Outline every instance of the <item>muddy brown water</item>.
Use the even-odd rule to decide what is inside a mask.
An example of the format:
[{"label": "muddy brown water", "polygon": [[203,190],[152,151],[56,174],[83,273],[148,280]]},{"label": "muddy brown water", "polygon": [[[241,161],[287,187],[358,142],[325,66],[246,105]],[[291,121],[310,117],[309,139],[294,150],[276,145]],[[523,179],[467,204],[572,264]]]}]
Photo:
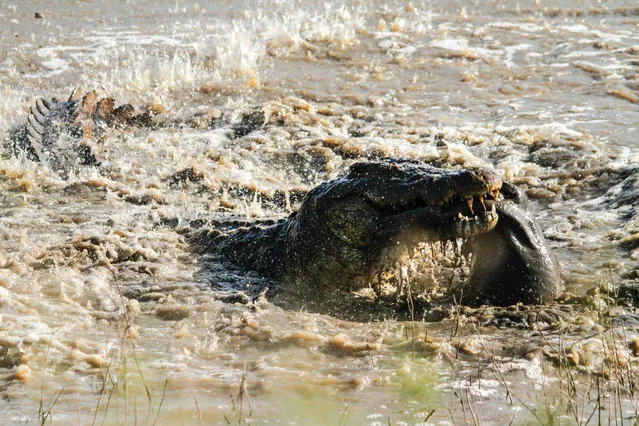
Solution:
[{"label": "muddy brown water", "polygon": [[[115,98],[118,104],[153,105],[175,127],[109,130],[97,144],[101,167],[80,169],[65,181],[45,164],[0,158],[0,410],[6,423],[68,422],[118,424],[299,424],[542,423],[551,417],[563,424],[589,420],[628,421],[636,416],[636,396],[630,390],[636,363],[634,310],[596,295],[637,278],[637,186],[633,174],[639,161],[636,137],[639,120],[639,9],[624,1],[430,2],[226,2],[124,1],[106,5],[98,2],[57,0],[46,2],[4,2],[0,7],[0,134],[26,119],[28,109],[38,97],[67,97],[76,86]],[[456,166],[486,165],[526,190],[573,298],[548,316],[533,318],[534,308],[474,311],[445,305],[437,313],[438,321],[345,321],[329,314],[287,310],[261,297],[248,304],[232,303],[236,293],[259,294],[262,278],[214,261],[205,268],[169,222],[229,218],[283,218],[291,208],[269,202],[272,193],[298,193],[339,175],[355,160],[381,157],[410,158]],[[267,113],[267,124],[243,137],[231,138],[230,126],[195,128],[178,125],[192,117],[219,117],[231,123],[257,108]],[[197,181],[173,186],[170,176],[188,167],[196,170]]]}]

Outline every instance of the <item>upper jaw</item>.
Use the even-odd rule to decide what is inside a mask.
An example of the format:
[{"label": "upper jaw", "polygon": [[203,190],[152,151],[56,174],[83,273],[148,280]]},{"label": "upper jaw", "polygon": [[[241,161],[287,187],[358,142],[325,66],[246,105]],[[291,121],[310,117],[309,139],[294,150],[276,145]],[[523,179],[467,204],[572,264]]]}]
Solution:
[{"label": "upper jaw", "polygon": [[498,212],[496,208],[496,200],[499,196],[499,191],[502,182],[488,187],[484,190],[452,197],[445,202],[441,202],[436,205],[420,200],[414,201],[410,204],[395,208],[379,225],[382,239],[399,234],[404,234],[412,232],[416,234],[411,240],[436,241],[451,240],[459,238],[467,238],[491,231],[496,226],[498,219]]},{"label": "upper jaw", "polygon": [[379,234],[377,242],[385,246],[400,243],[411,245],[416,245],[422,242],[449,241],[460,238],[465,239],[491,231],[497,225],[498,217],[494,201],[486,200],[479,206],[473,206],[472,212],[466,202],[460,202],[454,203],[449,206],[424,206],[406,210],[387,216],[377,224]]},{"label": "upper jaw", "polygon": [[[433,206],[445,207],[463,203],[468,206],[467,212],[461,211],[465,215],[471,217],[475,215],[476,210],[480,211],[484,210],[485,200],[497,199],[503,182],[499,176],[490,170],[477,168],[449,171],[442,170],[438,173],[427,174],[416,177],[409,174],[394,184],[388,184],[384,182],[371,181],[365,183],[362,195],[366,197],[370,204],[381,210],[398,212],[420,207]],[[381,193],[380,188],[385,188]]]},{"label": "upper jaw", "polygon": [[[484,199],[497,199],[502,185],[502,180],[496,173],[487,169],[477,168],[472,168],[453,172],[450,173],[449,179],[438,185],[438,189],[434,191],[430,190],[429,186],[423,186],[423,198],[434,204],[440,205],[453,203],[459,200],[466,201],[472,210],[476,201],[482,204]],[[434,182],[439,184],[439,179]]]},{"label": "upper jaw", "polygon": [[495,228],[497,224],[499,216],[496,206],[496,202],[492,199],[487,199],[478,197],[472,200],[454,203],[441,212],[443,220],[443,232],[440,233],[439,240],[453,240],[459,238],[468,238],[488,232]]}]

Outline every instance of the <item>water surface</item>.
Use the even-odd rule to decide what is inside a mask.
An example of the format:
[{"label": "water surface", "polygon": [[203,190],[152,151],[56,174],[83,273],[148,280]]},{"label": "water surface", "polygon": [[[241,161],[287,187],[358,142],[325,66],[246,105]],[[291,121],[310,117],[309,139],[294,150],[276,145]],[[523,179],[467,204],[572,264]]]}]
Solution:
[{"label": "water surface", "polygon": [[[112,3],[56,0],[47,2],[4,2],[0,8],[0,135],[27,118],[28,108],[40,97],[67,97],[76,86],[115,98],[117,104],[150,105],[171,127],[107,131],[96,145],[100,168],[82,168],[65,180],[44,164],[9,158],[0,160],[0,405],[10,423],[62,422],[131,423],[377,424],[542,422],[551,415],[566,423],[587,419],[597,407],[597,389],[606,394],[608,420],[635,418],[635,397],[618,378],[635,378],[633,308],[600,306],[595,292],[637,279],[639,251],[628,237],[638,232],[636,169],[639,159],[636,137],[639,120],[639,10],[625,2],[548,1],[350,2],[253,1],[231,2],[120,1]],[[533,324],[509,326],[463,309],[445,307],[439,322],[349,322],[327,314],[289,311],[260,298],[247,305],[220,300],[239,289],[254,295],[261,278],[226,266],[206,270],[171,223],[216,217],[280,218],[296,207],[270,202],[274,193],[301,193],[344,172],[352,161],[384,157],[409,158],[455,166],[487,165],[525,190],[563,271],[568,291],[591,305],[568,305],[570,322],[543,330]],[[180,125],[193,118],[219,117],[231,124],[258,108],[267,114],[267,125],[242,137],[233,137],[230,125],[196,128]],[[198,181],[174,186],[169,177],[186,167],[197,171]],[[628,319],[625,335],[609,332],[610,316]],[[567,376],[579,383],[575,409],[564,401],[571,395]],[[576,364],[575,378],[566,372],[566,359]]]}]

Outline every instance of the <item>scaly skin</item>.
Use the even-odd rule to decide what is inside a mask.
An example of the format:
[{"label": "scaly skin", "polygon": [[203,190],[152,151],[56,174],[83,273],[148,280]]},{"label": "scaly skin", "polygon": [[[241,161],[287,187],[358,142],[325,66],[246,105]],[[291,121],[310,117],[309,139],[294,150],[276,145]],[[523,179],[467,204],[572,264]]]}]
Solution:
[{"label": "scaly skin", "polygon": [[128,104],[116,107],[113,99],[109,98],[98,99],[95,90],[84,94],[80,89],[76,89],[66,102],[55,99],[39,99],[31,109],[26,123],[11,128],[6,146],[10,156],[24,157],[32,161],[47,163],[65,179],[73,168],[79,165],[94,165],[98,163],[90,147],[96,142],[96,138],[106,127],[129,126],[149,126],[153,124],[150,113],[134,114],[134,108]]},{"label": "scaly skin", "polygon": [[146,105],[142,108],[143,112],[136,112],[136,108],[130,104],[124,104],[117,107],[113,98],[99,98],[95,91],[85,92],[76,88],[66,101],[61,101],[55,98],[39,98],[31,109],[25,124],[15,126],[10,130],[8,139],[4,141],[5,149],[9,155],[47,164],[64,178],[68,177],[70,170],[79,165],[99,165],[93,149],[103,131],[108,128],[125,128],[129,127],[146,128],[186,126],[191,127],[215,127],[225,124],[230,125],[232,137],[241,137],[261,127],[264,123],[264,114],[261,110],[253,111],[243,116],[240,121],[232,124],[218,117],[196,117],[184,120],[168,120],[155,116],[161,112],[161,105]]}]

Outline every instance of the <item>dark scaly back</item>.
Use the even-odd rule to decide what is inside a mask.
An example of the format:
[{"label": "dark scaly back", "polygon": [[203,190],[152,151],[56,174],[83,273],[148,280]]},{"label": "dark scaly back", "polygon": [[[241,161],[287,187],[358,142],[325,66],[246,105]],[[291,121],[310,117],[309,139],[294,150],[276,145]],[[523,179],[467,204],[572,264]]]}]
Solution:
[{"label": "dark scaly back", "polygon": [[[96,91],[91,91],[85,94],[79,89],[75,89],[67,101],[60,101],[55,98],[37,99],[35,106],[31,107],[26,124],[14,127],[10,132],[7,147],[10,156],[23,157],[33,161],[47,163],[63,177],[67,177],[71,168],[77,165],[89,165],[98,163],[91,151],[90,147],[82,143],[82,139],[90,139],[95,136],[96,128],[95,117],[108,110],[108,101],[98,102]],[[59,143],[63,135],[79,141],[72,143],[71,147],[66,148]]]},{"label": "dark scaly back", "polygon": [[152,127],[157,125],[148,111],[136,114],[133,106],[128,104],[115,107],[115,101],[111,98],[99,99],[95,90],[85,93],[77,87],[66,101],[60,101],[55,98],[39,99],[30,110],[26,124],[13,127],[9,132],[9,136],[4,142],[4,148],[9,156],[24,158],[33,161],[46,163],[64,178],[68,177],[70,170],[79,165],[97,165],[98,162],[91,147],[101,133],[108,127],[120,128],[129,126],[140,127]]},{"label": "dark scaly back", "polygon": [[74,98],[77,94],[77,89],[67,101],[60,101],[55,98],[37,100],[35,106],[31,106],[26,125],[16,126],[10,131],[9,140],[9,154],[15,156],[23,156],[33,161],[44,162],[54,157],[54,146],[64,131],[74,136],[78,136],[79,129],[74,123],[79,114],[78,101]]}]

